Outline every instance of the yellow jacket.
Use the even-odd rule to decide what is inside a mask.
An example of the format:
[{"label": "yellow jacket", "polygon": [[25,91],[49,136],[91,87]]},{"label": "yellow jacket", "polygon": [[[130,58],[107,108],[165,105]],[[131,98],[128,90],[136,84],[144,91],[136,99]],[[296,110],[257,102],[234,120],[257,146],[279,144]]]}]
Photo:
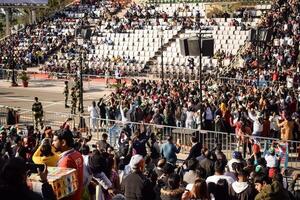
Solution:
[{"label": "yellow jacket", "polygon": [[59,154],[58,154],[55,152],[53,146],[51,152],[54,154],[51,156],[45,157],[47,156],[41,156],[41,150],[40,152],[41,147],[40,145],[33,155],[32,159],[35,164],[47,164],[45,165],[55,167],[57,163],[57,162],[59,159]]}]

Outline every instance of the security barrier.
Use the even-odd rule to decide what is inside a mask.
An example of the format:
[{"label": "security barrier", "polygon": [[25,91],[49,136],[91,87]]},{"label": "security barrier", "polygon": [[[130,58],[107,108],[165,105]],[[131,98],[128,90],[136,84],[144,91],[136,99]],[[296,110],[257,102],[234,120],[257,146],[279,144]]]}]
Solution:
[{"label": "security barrier", "polygon": [[[117,148],[118,144],[119,135],[122,130],[126,130],[129,134],[133,135],[135,131],[149,131],[154,134],[160,143],[165,142],[166,138],[171,135],[173,136],[175,142],[179,143],[182,147],[181,153],[189,153],[191,146],[190,140],[192,136],[197,136],[197,137],[204,147],[206,147],[211,150],[215,149],[219,145],[227,157],[227,158],[231,158],[232,152],[237,150],[241,151],[245,155],[252,156],[247,145],[251,146],[255,143],[260,145],[261,149],[267,150],[273,142],[276,148],[282,155],[281,165],[285,168],[296,168],[300,167],[300,161],[298,163],[300,142],[298,141],[281,141],[276,138],[271,138],[252,136],[245,136],[245,143],[241,146],[237,145],[238,141],[234,133],[228,133],[195,129],[191,129],[185,128],[160,125],[145,123],[132,122],[106,119],[93,119],[96,124],[93,131],[92,120],[89,116],[72,115],[67,113],[51,112],[44,112],[44,123],[46,126],[50,126],[54,129],[61,127],[66,120],[69,119],[69,124],[71,124],[71,128],[79,128],[79,130],[86,130],[92,133],[94,139],[100,139],[102,133],[108,133],[111,145]],[[20,125],[33,124],[33,118],[31,110],[15,109],[18,116]],[[7,107],[0,106],[0,125],[6,124]],[[84,119],[83,122],[80,118]]]}]

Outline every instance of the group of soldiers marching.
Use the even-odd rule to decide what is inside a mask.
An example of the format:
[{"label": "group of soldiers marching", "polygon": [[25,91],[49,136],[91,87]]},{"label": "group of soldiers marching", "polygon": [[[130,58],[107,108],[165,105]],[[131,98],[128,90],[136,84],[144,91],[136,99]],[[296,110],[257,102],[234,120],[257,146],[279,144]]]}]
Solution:
[{"label": "group of soldiers marching", "polygon": [[[80,110],[80,105],[79,107],[80,101],[79,102],[80,94],[80,82],[78,78],[76,77],[74,80],[74,84],[71,89],[71,95],[70,93],[71,101],[71,114],[76,114],[76,109],[77,107],[79,112]],[[69,92],[69,82],[67,81],[65,81],[65,85],[63,93],[65,96],[65,108],[69,108],[68,104]]]}]

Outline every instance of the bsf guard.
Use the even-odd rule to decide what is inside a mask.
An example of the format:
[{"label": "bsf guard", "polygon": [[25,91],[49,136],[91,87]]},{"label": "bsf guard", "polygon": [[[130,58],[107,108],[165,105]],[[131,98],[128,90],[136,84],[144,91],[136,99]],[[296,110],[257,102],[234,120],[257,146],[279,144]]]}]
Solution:
[{"label": "bsf guard", "polygon": [[69,93],[68,81],[63,82],[65,83],[65,87],[63,93],[65,97],[65,108],[69,108],[68,104],[67,106]]},{"label": "bsf guard", "polygon": [[72,87],[71,90],[71,99],[72,97],[71,104],[71,114],[76,114],[76,110],[77,100],[76,90],[75,87]]},{"label": "bsf guard", "polygon": [[38,127],[38,123],[40,123],[41,129],[43,129],[43,108],[41,102],[38,101],[38,97],[35,97],[34,99],[35,101],[33,105],[32,106],[32,110],[34,118],[35,129],[36,128]]}]

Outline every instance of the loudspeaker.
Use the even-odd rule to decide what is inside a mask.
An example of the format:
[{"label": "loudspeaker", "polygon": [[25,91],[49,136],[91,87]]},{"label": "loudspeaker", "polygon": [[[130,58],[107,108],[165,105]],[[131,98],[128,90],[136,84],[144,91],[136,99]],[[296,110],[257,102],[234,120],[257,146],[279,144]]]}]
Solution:
[{"label": "loudspeaker", "polygon": [[254,29],[251,29],[248,35],[247,40],[249,42],[255,42],[256,40],[256,31],[258,30]]},{"label": "loudspeaker", "polygon": [[[200,54],[200,42],[199,38],[195,37],[196,38],[180,39],[180,46],[181,54],[184,56],[199,56]],[[208,39],[202,39],[202,46],[201,44],[202,50],[202,56],[213,56],[214,54],[214,40],[210,38]]]},{"label": "loudspeaker", "polygon": [[82,33],[81,31],[82,35],[82,37],[85,39],[90,39],[90,38],[92,34],[92,30],[88,28],[89,29],[82,29]]},{"label": "loudspeaker", "polygon": [[180,42],[180,49],[181,55],[186,56],[190,55],[189,54],[188,41],[187,39],[180,39],[179,44]]},{"label": "loudspeaker", "polygon": [[90,39],[90,38],[92,34],[92,30],[89,28],[77,28],[79,29],[75,29],[75,37],[81,37],[85,39]]},{"label": "loudspeaker", "polygon": [[212,39],[202,39],[202,56],[206,56],[213,57],[214,55],[214,40]]},{"label": "loudspeaker", "polygon": [[[267,42],[271,40],[272,36],[272,31],[271,33],[270,29],[262,28],[260,29],[251,29],[248,36],[247,41],[252,42],[256,42],[256,40],[259,42]],[[257,37],[258,34],[258,39]]]}]

